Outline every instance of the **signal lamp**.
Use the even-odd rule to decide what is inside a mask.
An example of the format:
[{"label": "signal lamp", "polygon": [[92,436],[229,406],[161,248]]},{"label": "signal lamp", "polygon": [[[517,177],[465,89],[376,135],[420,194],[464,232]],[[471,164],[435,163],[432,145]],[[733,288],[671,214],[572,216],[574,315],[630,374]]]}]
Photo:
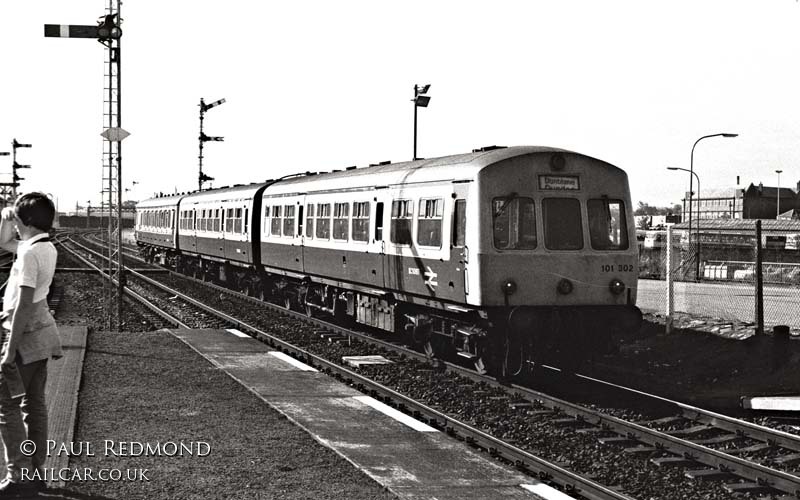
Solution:
[{"label": "signal lamp", "polygon": [[97,32],[99,41],[107,41],[113,39],[119,39],[122,34],[121,28],[117,24],[116,20],[117,14],[107,14],[99,25]]}]

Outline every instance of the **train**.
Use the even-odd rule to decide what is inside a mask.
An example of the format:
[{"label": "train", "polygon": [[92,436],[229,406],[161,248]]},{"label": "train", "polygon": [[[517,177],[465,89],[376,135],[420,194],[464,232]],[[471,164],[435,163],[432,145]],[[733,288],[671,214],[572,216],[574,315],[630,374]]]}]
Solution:
[{"label": "train", "polygon": [[473,363],[479,370],[506,376],[518,374],[532,363],[582,360],[588,352],[606,347],[614,335],[636,335],[643,319],[636,305],[638,254],[627,175],[622,169],[589,156],[556,148],[533,146],[497,147],[493,145],[462,154],[397,163],[386,162],[323,173],[307,172],[257,183],[156,197],[138,203],[134,234],[142,256],[182,273],[219,284],[312,315],[323,315],[402,338],[436,357],[452,357]]}]

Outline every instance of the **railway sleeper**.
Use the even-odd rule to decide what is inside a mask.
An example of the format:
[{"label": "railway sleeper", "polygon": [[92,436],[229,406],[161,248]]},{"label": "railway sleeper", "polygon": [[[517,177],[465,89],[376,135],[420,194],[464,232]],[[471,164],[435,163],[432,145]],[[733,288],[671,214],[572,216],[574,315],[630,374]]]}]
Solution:
[{"label": "railway sleeper", "polygon": [[729,480],[735,477],[735,474],[729,471],[717,469],[697,469],[695,470],[689,470],[684,473],[685,477],[690,479],[705,480]]}]

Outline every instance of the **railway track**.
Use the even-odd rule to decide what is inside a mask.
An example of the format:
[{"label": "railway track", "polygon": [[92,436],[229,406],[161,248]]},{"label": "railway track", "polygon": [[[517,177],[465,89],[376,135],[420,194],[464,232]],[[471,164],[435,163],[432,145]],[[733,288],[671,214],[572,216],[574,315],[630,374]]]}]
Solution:
[{"label": "railway track", "polygon": [[[587,408],[520,386],[502,384],[459,366],[443,362],[432,369],[424,355],[300,313],[286,310],[208,283],[201,283],[209,291],[205,300],[194,299],[153,279],[131,272],[139,284],[128,283],[153,297],[152,310],[172,309],[178,313],[168,315],[173,325],[185,327],[209,327],[209,315],[219,319],[215,327],[235,327],[373,394],[417,417],[497,456],[556,484],[569,493],[589,498],[637,498],[639,493],[604,471],[591,473],[574,472],[575,460],[568,465],[536,456],[535,451],[543,448],[529,436],[541,435],[541,429],[558,436],[562,446],[566,447],[566,437],[601,447],[607,456],[621,457],[608,460],[603,469],[611,468],[615,459],[625,463],[640,462],[640,467],[674,476],[677,469],[684,478],[697,485],[713,482],[726,494],[770,495],[774,498],[797,498],[800,494],[800,479],[796,465],[800,460],[800,437],[642,393],[637,395],[674,408],[669,417],[650,419],[623,419],[592,408]],[[353,370],[341,365],[341,354],[357,343],[364,343],[395,354],[399,366],[402,357],[417,360],[423,373],[446,372],[466,381],[453,390],[468,393],[478,408],[456,409],[412,388],[404,388],[391,372],[397,369]],[[297,345],[304,335],[290,336],[290,342],[266,331],[255,320],[241,319],[246,305],[259,305],[258,317],[267,308],[312,326],[317,342],[305,346]],[[162,275],[165,279],[181,281],[176,286],[199,282],[188,278]],[[319,344],[338,345],[332,352],[317,354]],[[497,426],[488,426],[486,411],[493,407]],[[162,292],[146,291],[147,287],[156,287]],[[590,383],[605,384],[596,379]],[[615,390],[631,390],[615,386]],[[439,397],[449,391],[440,390]]]}]

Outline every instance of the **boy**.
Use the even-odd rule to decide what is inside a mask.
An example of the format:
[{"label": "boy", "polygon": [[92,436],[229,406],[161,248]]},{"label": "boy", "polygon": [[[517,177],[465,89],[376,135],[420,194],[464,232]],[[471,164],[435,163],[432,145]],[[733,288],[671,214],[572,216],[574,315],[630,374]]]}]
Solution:
[{"label": "boy", "polygon": [[[5,208],[0,215],[0,247],[18,254],[11,270],[3,300],[2,328],[5,339],[0,364],[0,433],[4,445],[7,470],[6,478],[0,484],[0,499],[34,494],[45,487],[41,478],[45,459],[48,422],[45,395],[48,359],[61,357],[62,353],[59,335],[46,300],[55,270],[57,252],[48,235],[55,213],[52,201],[44,193],[28,193],[19,197],[13,208]],[[14,366],[23,383],[25,395],[12,397],[9,386]],[[19,448],[24,440],[32,440],[37,450],[29,457]],[[15,227],[20,241],[15,240]]]}]

